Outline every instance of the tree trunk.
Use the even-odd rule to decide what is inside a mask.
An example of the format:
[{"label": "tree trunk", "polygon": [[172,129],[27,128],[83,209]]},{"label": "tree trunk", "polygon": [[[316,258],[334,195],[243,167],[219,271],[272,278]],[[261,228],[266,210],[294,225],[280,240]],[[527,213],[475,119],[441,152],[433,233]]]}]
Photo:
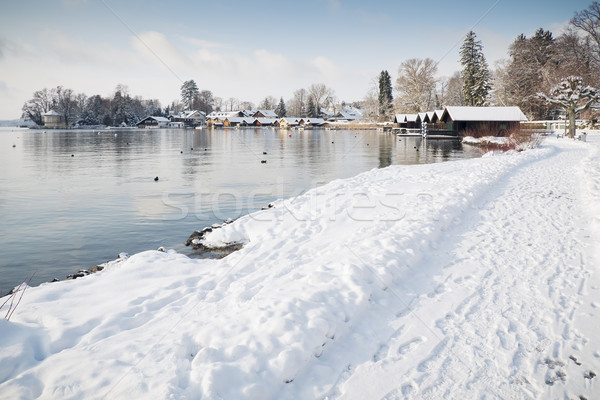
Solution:
[{"label": "tree trunk", "polygon": [[576,129],[575,120],[575,113],[573,109],[569,109],[568,111],[569,119],[569,132],[568,137],[570,138],[574,138],[575,136]]}]

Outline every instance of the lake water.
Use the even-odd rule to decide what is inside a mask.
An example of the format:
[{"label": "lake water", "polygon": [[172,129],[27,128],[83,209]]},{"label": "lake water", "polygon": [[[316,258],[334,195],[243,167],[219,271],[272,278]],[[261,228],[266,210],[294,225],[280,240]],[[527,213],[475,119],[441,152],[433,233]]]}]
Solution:
[{"label": "lake water", "polygon": [[265,206],[275,199],[293,196],[337,178],[346,178],[371,169],[397,164],[431,163],[480,156],[482,151],[453,140],[423,140],[419,138],[397,138],[391,134],[374,131],[289,131],[268,129],[210,130],[168,130],[43,131],[0,127],[0,294],[5,293],[35,273],[32,285],[58,278],[62,279],[80,269],[115,259],[120,252],[134,253],[163,246],[190,255],[194,252],[183,244],[193,231],[229,218],[234,219]]}]

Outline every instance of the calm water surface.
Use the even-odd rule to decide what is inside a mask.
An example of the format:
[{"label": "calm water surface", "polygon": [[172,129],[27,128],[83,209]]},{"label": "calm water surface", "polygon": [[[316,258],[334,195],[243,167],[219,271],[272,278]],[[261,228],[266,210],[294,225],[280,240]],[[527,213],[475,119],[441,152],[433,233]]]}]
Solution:
[{"label": "calm water surface", "polygon": [[263,207],[275,199],[293,196],[337,178],[347,178],[364,171],[396,164],[432,163],[481,156],[480,150],[449,140],[441,141],[412,138],[397,139],[394,135],[373,131],[290,131],[266,129],[214,130],[159,130],[43,131],[0,127],[0,293],[5,293],[34,273],[33,285],[57,278],[62,280],[69,274],[115,258],[121,252],[134,253],[163,246],[192,256],[192,251],[183,244],[192,231],[229,218],[233,219]]}]

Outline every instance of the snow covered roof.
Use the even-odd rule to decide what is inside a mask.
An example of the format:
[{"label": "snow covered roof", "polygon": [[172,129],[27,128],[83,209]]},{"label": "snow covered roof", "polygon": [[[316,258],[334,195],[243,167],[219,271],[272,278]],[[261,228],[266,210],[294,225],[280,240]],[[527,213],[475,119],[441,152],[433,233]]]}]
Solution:
[{"label": "snow covered roof", "polygon": [[227,117],[226,119],[230,121],[230,123],[234,123],[238,124],[243,123],[249,124],[253,124],[255,119],[250,117]]},{"label": "snow covered roof", "polygon": [[[265,117],[263,118],[276,118],[278,117],[275,111],[273,110],[257,110],[254,114],[256,117],[256,114],[261,114]],[[261,116],[260,118],[262,118]]]},{"label": "snow covered roof", "polygon": [[60,116],[60,114],[54,110],[51,110],[47,112],[41,115],[45,116]]},{"label": "snow covered roof", "polygon": [[337,115],[336,113],[336,118],[342,118],[348,120],[362,119],[363,117],[363,111],[352,107],[344,107]]},{"label": "snow covered roof", "polygon": [[427,113],[425,112],[421,112],[423,113],[419,113],[418,115],[421,121],[424,121],[427,115]]},{"label": "snow covered roof", "polygon": [[240,111],[232,111],[226,112],[218,111],[220,112],[214,111],[207,116],[209,118],[220,118],[235,117],[242,116]]},{"label": "snow covered roof", "polygon": [[306,123],[313,125],[320,125],[326,122],[325,121],[323,118],[308,118],[304,121],[306,121]]},{"label": "snow covered roof", "polygon": [[282,120],[283,121],[290,125],[298,125],[298,121],[301,119],[297,117],[283,117],[279,120],[281,124]]},{"label": "snow covered roof", "polygon": [[255,118],[255,121],[257,121],[262,125],[269,125],[273,124],[278,120],[275,118]]},{"label": "snow covered roof", "polygon": [[456,121],[528,121],[527,117],[522,112],[519,107],[514,106],[510,107],[472,107],[451,106],[446,107],[440,119],[445,121],[449,120]]},{"label": "snow covered roof", "polygon": [[406,122],[416,122],[420,121],[420,117],[419,114],[406,114]]},{"label": "snow covered roof", "polygon": [[401,123],[406,122],[406,114],[396,114],[394,118],[394,123]]}]

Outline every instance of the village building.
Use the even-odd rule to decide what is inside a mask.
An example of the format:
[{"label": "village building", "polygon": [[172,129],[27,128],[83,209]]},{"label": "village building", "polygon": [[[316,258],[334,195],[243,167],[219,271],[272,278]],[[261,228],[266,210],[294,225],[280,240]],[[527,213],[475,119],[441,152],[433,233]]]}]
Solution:
[{"label": "village building", "polygon": [[299,123],[300,118],[292,117],[283,117],[278,121],[279,123],[279,127],[283,129],[286,129],[296,127],[300,124]]},{"label": "village building", "polygon": [[364,119],[364,111],[353,107],[345,107],[328,120],[332,121],[345,121],[349,122],[357,120]]},{"label": "village building", "polygon": [[301,120],[300,123],[302,125],[316,126],[320,126],[324,124],[325,122],[326,121],[322,118],[308,118]]},{"label": "village building", "polygon": [[60,114],[54,110],[51,110],[41,115],[42,116],[44,127],[55,129],[61,129],[67,128],[67,125],[64,116]]},{"label": "village building", "polygon": [[278,116],[274,110],[257,110],[252,116],[252,117],[257,118],[269,118],[276,119],[279,117]]},{"label": "village building", "polygon": [[276,118],[255,118],[253,125],[256,126],[274,126],[275,122],[278,121]]},{"label": "village building", "polygon": [[168,118],[171,122],[176,123],[183,123],[182,127],[191,127],[202,126],[206,125],[206,116],[204,112],[197,110],[191,111],[184,111],[174,115],[169,116]]},{"label": "village building", "polygon": [[146,128],[167,128],[171,122],[168,118],[157,116],[148,116],[137,123],[136,126],[143,129]]},{"label": "village building", "polygon": [[254,118],[246,117],[228,117],[223,120],[223,126],[226,127],[251,126],[252,126],[254,122]]},{"label": "village building", "polygon": [[458,136],[471,135],[476,132],[476,135],[493,136],[503,136],[508,132],[515,129],[519,129],[521,122],[527,121],[527,117],[522,112],[519,107],[469,107],[449,106],[444,109],[441,120],[445,125],[446,130]]}]

